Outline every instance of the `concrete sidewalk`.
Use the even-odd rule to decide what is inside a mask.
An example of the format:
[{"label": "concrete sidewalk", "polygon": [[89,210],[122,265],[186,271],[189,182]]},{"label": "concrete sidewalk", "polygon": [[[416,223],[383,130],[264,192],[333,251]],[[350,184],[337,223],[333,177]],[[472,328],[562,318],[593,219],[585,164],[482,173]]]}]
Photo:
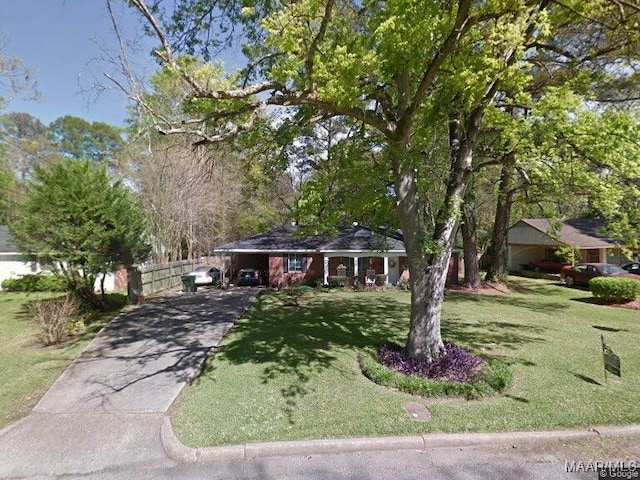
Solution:
[{"label": "concrete sidewalk", "polygon": [[226,290],[203,289],[193,294],[172,292],[131,308],[108,324],[58,379],[36,406],[31,415],[0,431],[0,478],[27,477],[41,475],[85,474],[122,465],[152,463],[160,466],[171,462],[164,452],[160,439],[164,414],[187,383],[197,375],[204,361],[245,310],[256,298],[258,290],[250,287]]}]

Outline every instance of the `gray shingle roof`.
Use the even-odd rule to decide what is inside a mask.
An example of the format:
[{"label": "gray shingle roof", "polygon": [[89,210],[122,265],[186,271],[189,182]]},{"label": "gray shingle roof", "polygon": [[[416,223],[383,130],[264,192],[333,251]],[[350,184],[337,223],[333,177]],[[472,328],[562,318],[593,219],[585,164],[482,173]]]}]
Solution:
[{"label": "gray shingle roof", "polygon": [[[557,235],[558,240],[569,245],[577,245],[584,248],[593,248],[612,247],[621,242],[602,233],[601,232],[606,223],[603,219],[593,218],[582,218],[580,219],[568,219],[563,222],[560,231]],[[542,218],[534,219],[522,219],[523,222],[545,234],[552,236],[551,226],[549,220]]]},{"label": "gray shingle roof", "polygon": [[337,233],[317,235],[302,235],[302,229],[295,225],[288,224],[282,227],[241,240],[222,245],[213,251],[222,253],[243,252],[247,253],[272,252],[295,252],[360,251],[404,251],[404,244],[398,234],[386,235],[360,225],[353,225],[339,228]]}]

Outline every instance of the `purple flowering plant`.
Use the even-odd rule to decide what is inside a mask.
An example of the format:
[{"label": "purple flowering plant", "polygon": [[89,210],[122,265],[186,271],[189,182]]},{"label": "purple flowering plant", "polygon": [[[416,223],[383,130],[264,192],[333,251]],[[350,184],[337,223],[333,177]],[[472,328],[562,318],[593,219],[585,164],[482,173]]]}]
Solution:
[{"label": "purple flowering plant", "polygon": [[395,372],[429,378],[435,380],[441,380],[463,382],[473,382],[482,376],[482,359],[468,351],[448,341],[444,341],[445,351],[437,357],[432,359],[411,359],[407,357],[405,349],[397,344],[384,344],[378,347],[377,351],[378,361]]}]

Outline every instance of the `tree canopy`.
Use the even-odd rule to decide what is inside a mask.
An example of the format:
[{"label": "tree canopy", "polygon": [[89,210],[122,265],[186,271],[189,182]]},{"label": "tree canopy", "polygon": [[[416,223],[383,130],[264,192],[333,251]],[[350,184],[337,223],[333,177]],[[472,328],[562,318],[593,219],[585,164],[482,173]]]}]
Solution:
[{"label": "tree canopy", "polygon": [[27,195],[24,203],[19,206],[20,215],[8,225],[19,247],[24,254],[37,255],[53,262],[57,272],[65,277],[70,289],[85,301],[94,303],[94,285],[97,275],[115,271],[118,267],[127,266],[145,259],[149,252],[145,222],[136,202],[130,192],[119,182],[111,183],[103,165],[92,163],[87,160],[63,159],[48,168],[40,166],[35,168],[33,178],[27,183]]},{"label": "tree canopy", "polygon": [[[268,107],[278,106],[304,113],[308,122],[338,116],[361,125],[365,135],[376,139],[382,175],[381,182],[391,178],[391,188],[377,190],[395,200],[397,217],[404,234],[412,285],[411,316],[407,348],[412,357],[430,356],[441,351],[440,316],[447,268],[460,217],[460,210],[476,167],[481,137],[520,105],[529,110],[548,88],[566,85],[585,91],[595,85],[611,85],[634,81],[638,32],[631,27],[640,15],[636,5],[613,1],[494,0],[485,2],[420,0],[367,1],[329,0],[303,0],[292,2],[250,2],[181,0],[172,11],[163,11],[161,2],[154,2],[151,8],[142,0],[131,0],[131,5],[137,9],[160,44],[155,54],[186,92],[178,115],[156,110],[156,124],[163,133],[190,133],[198,136],[200,144],[215,143],[249,130]],[[250,64],[241,71],[225,74],[218,64],[198,62],[193,56],[203,47],[205,61],[210,47],[219,48],[229,40],[240,39]],[[154,108],[141,96],[138,101],[153,112]],[[434,182],[434,171],[442,181]]]}]

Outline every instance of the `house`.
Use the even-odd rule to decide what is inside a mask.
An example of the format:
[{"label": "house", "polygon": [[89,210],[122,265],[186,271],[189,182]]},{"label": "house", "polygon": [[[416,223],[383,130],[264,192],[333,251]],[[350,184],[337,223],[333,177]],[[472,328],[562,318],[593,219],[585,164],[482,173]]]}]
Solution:
[{"label": "house", "polygon": [[45,269],[35,258],[28,258],[24,256],[12,242],[12,237],[7,226],[0,224],[0,286],[3,280],[11,278],[17,278],[27,274],[33,274],[41,272]]},{"label": "house", "polygon": [[[52,270],[52,266],[36,256],[26,256],[20,252],[16,246],[12,244],[12,237],[8,227],[4,225],[0,225],[0,291],[2,282],[3,281],[10,278],[18,278],[30,274],[47,273]],[[111,291],[118,289],[126,288],[126,271],[113,274],[107,274],[105,281],[105,291]],[[99,291],[102,278],[100,276],[96,281],[95,288]]]},{"label": "house", "polygon": [[[234,271],[250,267],[262,270],[267,284],[273,286],[303,282],[307,284],[321,283],[327,284],[330,276],[338,276],[338,266],[346,266],[346,276],[353,280],[357,278],[362,285],[369,284],[376,275],[385,275],[386,283],[396,284],[407,264],[406,253],[401,233],[379,229],[372,229],[355,223],[349,226],[341,227],[335,233],[316,235],[304,235],[296,224],[291,224],[216,248],[213,253],[233,256],[232,267]],[[451,280],[457,282],[458,268],[457,257],[452,263],[456,268],[450,268]]]},{"label": "house", "polygon": [[589,262],[603,262],[617,264],[622,264],[627,260],[621,252],[620,242],[602,233],[605,222],[601,219],[592,218],[570,219],[562,222],[558,231],[554,231],[548,219],[540,218],[523,219],[514,224],[508,231],[508,265],[510,270],[519,271],[531,264],[554,260],[559,261],[556,256],[557,249],[562,246],[567,246],[573,250],[573,264],[578,261]]}]

